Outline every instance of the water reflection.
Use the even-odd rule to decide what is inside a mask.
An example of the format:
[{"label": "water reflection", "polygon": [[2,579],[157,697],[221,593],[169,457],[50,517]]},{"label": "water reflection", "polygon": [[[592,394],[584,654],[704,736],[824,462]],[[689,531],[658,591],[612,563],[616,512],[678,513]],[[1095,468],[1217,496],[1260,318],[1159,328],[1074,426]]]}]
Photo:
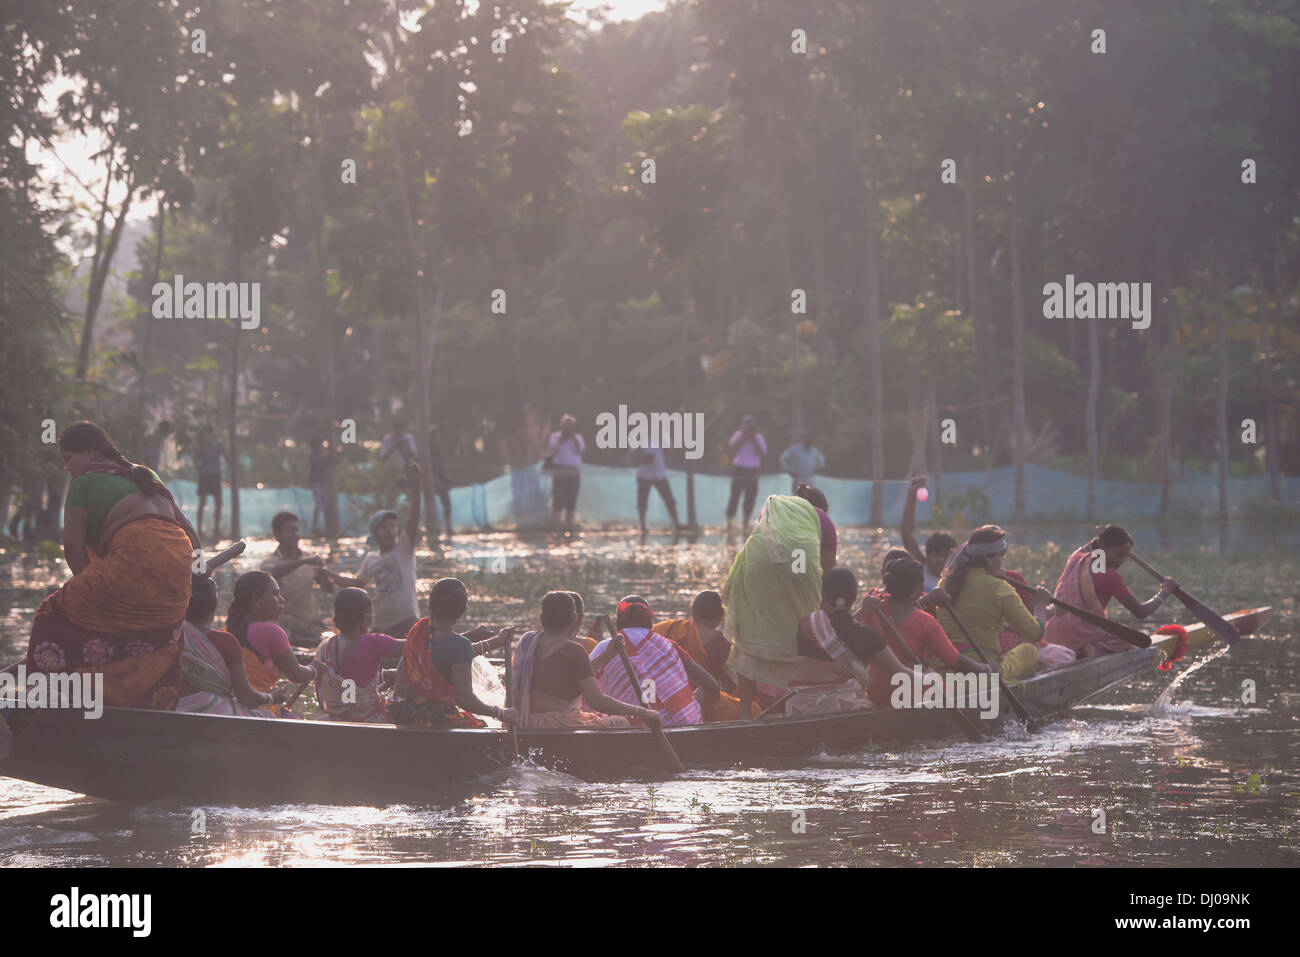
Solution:
[{"label": "water reflection", "polygon": [[[691,771],[677,779],[592,782],[522,764],[453,794],[431,795],[425,804],[362,808],[329,806],[205,807],[205,833],[194,833],[193,808],[177,802],[119,805],[0,779],[0,863],[8,866],[127,865],[497,864],[514,866],[748,865],[1212,865],[1293,866],[1299,863],[1300,773],[1294,742],[1300,725],[1295,628],[1297,562],[1293,529],[1267,529],[1252,541],[1239,524],[1229,529],[1227,553],[1214,550],[1215,528],[1162,530],[1154,524],[1132,528],[1146,557],[1221,611],[1268,603],[1278,609],[1267,635],[1177,666],[1173,681],[1155,672],[1032,735],[1015,728],[993,740],[942,742],[912,749],[817,755],[768,767]],[[420,552],[422,595],[433,578],[456,573],[470,584],[470,623],[521,624],[533,619],[539,595],[561,585],[583,591],[590,612],[605,610],[629,590],[645,594],[665,616],[684,613],[697,589],[719,585],[735,551],[715,534],[673,547],[668,536],[652,536],[644,547],[624,533],[589,532],[569,542],[498,534],[460,537],[440,558]],[[0,647],[10,660],[22,652],[34,607],[61,577],[44,559],[22,558],[0,564]],[[1010,562],[1033,580],[1054,582],[1066,554],[1092,531],[1081,525],[1027,528],[1017,534]],[[893,537],[849,528],[842,534],[841,559],[868,581]],[[225,599],[238,572],[258,566],[274,543],[251,539],[248,553],[217,577]],[[335,551],[334,566],[349,571],[360,563],[364,543],[346,540]],[[485,696],[500,700],[498,676],[489,669],[475,677]],[[1140,596],[1154,587],[1144,572],[1125,572]],[[1188,617],[1170,601],[1156,623]],[[1258,688],[1254,703],[1241,701],[1246,679]]]}]

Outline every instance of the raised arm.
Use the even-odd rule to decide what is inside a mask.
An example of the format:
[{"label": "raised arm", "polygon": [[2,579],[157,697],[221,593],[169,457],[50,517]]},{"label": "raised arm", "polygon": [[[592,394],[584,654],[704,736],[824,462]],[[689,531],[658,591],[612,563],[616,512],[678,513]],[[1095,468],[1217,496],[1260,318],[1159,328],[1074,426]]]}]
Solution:
[{"label": "raised arm", "polygon": [[917,561],[925,562],[925,557],[914,535],[916,499],[917,490],[925,485],[926,478],[923,474],[911,479],[905,501],[901,522],[900,531],[904,547]]},{"label": "raised arm", "polygon": [[406,470],[408,475],[412,477],[411,488],[411,511],[406,528],[406,532],[409,540],[414,545],[418,541],[420,525],[422,490],[422,483],[419,478],[423,472],[418,462],[409,462]]}]

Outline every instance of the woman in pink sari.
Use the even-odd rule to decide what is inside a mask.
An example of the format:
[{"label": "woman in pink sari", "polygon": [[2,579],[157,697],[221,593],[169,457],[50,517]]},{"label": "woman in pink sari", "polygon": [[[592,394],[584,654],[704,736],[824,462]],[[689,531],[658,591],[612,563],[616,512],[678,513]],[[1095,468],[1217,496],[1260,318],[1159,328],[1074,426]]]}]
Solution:
[{"label": "woman in pink sari", "polygon": [[[1109,525],[1099,529],[1096,537],[1071,555],[1056,587],[1055,598],[1105,617],[1110,598],[1115,598],[1137,618],[1145,619],[1155,612],[1179,585],[1173,578],[1165,578],[1158,593],[1145,603],[1139,603],[1129,590],[1118,570],[1133,549],[1133,538],[1120,526]],[[1047,623],[1043,641],[1072,649],[1080,658],[1131,650],[1131,645],[1072,614],[1056,614]]]}]

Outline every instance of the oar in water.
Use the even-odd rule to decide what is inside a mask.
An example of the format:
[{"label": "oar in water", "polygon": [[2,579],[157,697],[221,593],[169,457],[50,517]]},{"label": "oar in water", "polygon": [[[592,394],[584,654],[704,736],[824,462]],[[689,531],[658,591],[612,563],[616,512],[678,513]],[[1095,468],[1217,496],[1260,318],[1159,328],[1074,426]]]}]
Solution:
[{"label": "oar in water", "polygon": [[[641,691],[640,680],[626,651],[618,640],[618,634],[612,622],[606,619],[606,623],[616,650],[641,707],[650,709]],[[664,762],[674,773],[682,773],[686,770],[667,737],[661,725],[658,729],[649,729],[658,740]]]},{"label": "oar in water", "polygon": [[[1094,625],[1102,630],[1139,648],[1149,648],[1151,644],[1150,636],[1139,630],[1119,623],[1064,602],[1058,598],[1052,597],[1049,602],[1074,615]],[[1022,586],[1026,583],[1013,581],[1000,573],[992,576],[1015,586]]]},{"label": "oar in water", "polygon": [[[513,666],[512,655],[513,633],[507,634],[503,651],[504,663],[505,708],[512,708],[512,684]],[[517,759],[520,755],[520,751],[516,727],[512,724],[507,724],[503,722],[503,726],[507,729],[513,754]]]},{"label": "oar in water", "polygon": [[[902,637],[893,621],[886,615],[881,601],[870,603],[876,618],[888,632],[898,646],[904,650],[904,656],[908,659],[906,663],[913,667],[917,666],[924,667],[919,658]],[[958,721],[963,727],[969,740],[975,741],[982,740],[982,735],[978,727],[972,719],[958,708],[954,713]]]},{"label": "oar in water", "polygon": [[[1239,632],[1223,618],[1199,600],[1178,586],[1173,593],[1194,616],[1208,627],[1226,644],[1233,644],[1239,639]],[[1165,576],[1135,553],[1130,552],[1129,557],[1140,567],[1163,583]]]},{"label": "oar in water", "polygon": [[[947,610],[963,635],[965,640],[976,652],[980,659],[997,673],[999,669],[992,664],[985,652],[974,640],[951,605],[949,603]],[[1036,723],[1016,694],[1011,691],[1009,686],[1003,685],[1002,690],[1006,695],[1018,717],[1026,723],[1026,729],[1031,731],[1036,727]]]}]

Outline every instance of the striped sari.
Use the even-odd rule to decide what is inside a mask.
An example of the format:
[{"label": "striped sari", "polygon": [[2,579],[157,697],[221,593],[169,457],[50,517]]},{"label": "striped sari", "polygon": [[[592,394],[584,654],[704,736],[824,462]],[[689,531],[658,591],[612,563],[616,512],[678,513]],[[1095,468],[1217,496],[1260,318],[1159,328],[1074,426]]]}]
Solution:
[{"label": "striped sari", "polygon": [[[621,632],[626,642],[626,650],[635,673],[644,688],[647,680],[653,682],[652,690],[655,701],[646,704],[660,711],[665,726],[702,723],[702,713],[675,645],[669,639],[648,629],[628,627]],[[617,656],[608,662],[597,677],[598,684],[606,695],[629,704],[640,705],[638,689],[634,687],[621,660]],[[597,655],[607,647],[608,640],[597,646]]]},{"label": "striped sari", "polygon": [[184,712],[263,718],[278,718],[279,706],[252,708],[240,704],[233,688],[233,677],[229,666],[215,645],[199,628],[186,621],[184,625],[184,645],[181,655],[181,674],[186,685],[198,689],[179,699],[176,710]]}]

